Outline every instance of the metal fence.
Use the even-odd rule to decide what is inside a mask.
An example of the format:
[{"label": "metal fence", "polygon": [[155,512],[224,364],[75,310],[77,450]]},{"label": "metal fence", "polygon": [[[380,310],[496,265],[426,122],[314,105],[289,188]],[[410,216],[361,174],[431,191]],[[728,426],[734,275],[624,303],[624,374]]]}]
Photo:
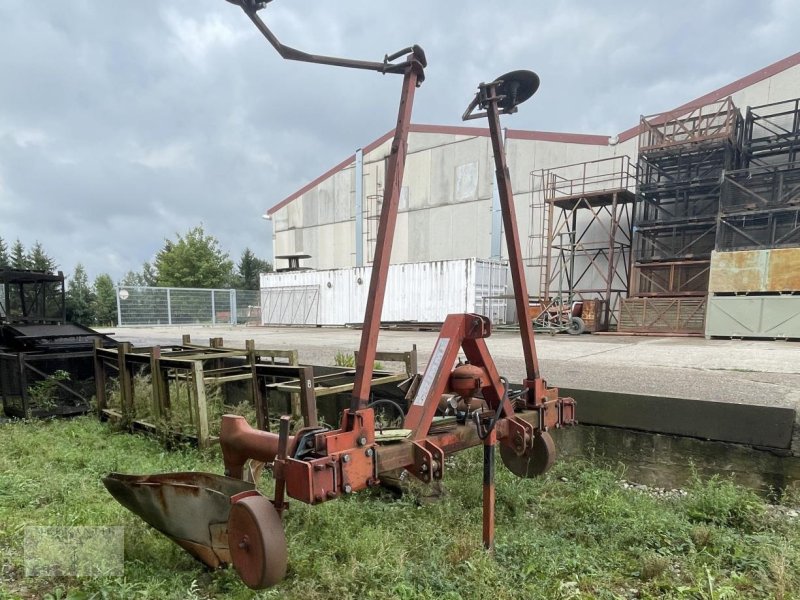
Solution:
[{"label": "metal fence", "polygon": [[117,290],[117,322],[119,326],[210,324],[260,324],[260,292],[255,290],[174,288],[152,287],[120,286]]}]

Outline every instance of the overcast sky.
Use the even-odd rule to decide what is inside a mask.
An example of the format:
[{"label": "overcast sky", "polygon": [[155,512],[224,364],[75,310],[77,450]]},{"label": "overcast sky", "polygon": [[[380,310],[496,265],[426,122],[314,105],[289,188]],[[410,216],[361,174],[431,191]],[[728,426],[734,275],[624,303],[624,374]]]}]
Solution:
[{"label": "overcast sky", "polygon": [[[163,240],[202,222],[235,260],[246,245],[262,256],[267,254],[266,223],[259,217],[271,206],[393,126],[401,77],[282,61],[238,8],[222,0],[78,0],[60,1],[1,0],[0,5],[0,236],[10,243],[18,237],[28,246],[39,240],[67,273],[82,261],[92,277],[107,271],[115,280],[153,257]],[[543,81],[538,95],[518,114],[505,120],[507,127],[613,135],[635,124],[639,115],[667,110],[800,50],[797,40],[800,23],[796,0],[636,1],[435,0],[275,0],[261,15],[283,42],[307,51],[374,60],[413,43],[421,44],[428,58],[427,80],[416,96],[414,123],[457,124],[478,83],[518,67],[536,70]]]}]

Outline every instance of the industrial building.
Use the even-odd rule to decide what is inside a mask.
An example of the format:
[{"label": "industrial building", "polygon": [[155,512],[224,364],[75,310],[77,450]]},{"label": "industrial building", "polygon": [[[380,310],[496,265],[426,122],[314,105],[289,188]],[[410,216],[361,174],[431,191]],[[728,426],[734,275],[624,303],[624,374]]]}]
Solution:
[{"label": "industrial building", "polygon": [[[771,337],[800,337],[800,250],[800,222],[798,153],[800,144],[800,52],[666,112],[645,117],[625,131],[609,136],[507,129],[505,140],[525,258],[529,291],[531,298],[598,299],[603,305],[600,329],[610,326],[623,331]],[[412,126],[392,257],[392,263],[421,263],[467,259],[502,261],[505,252],[487,128],[418,124]],[[385,162],[392,136],[388,131],[267,211],[274,224],[274,255],[308,254],[303,266],[318,270],[369,267],[372,259],[382,198]],[[277,288],[284,295],[307,284],[277,273],[262,278],[262,289]],[[730,271],[745,263],[756,272],[745,287]],[[775,299],[753,300],[752,295],[781,295],[779,306]],[[783,314],[770,326],[763,314]],[[741,304],[741,295],[749,294],[748,306]]]}]

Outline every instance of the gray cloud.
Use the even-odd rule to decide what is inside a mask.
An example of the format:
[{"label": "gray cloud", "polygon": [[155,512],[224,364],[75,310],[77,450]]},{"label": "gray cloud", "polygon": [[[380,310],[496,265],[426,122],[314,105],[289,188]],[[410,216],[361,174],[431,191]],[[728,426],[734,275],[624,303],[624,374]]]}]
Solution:
[{"label": "gray cloud", "polygon": [[[7,240],[40,241],[68,272],[81,260],[93,275],[106,271],[116,278],[150,258],[165,239],[202,221],[235,259],[246,244],[260,254],[267,252],[263,211],[393,125],[400,78],[281,61],[239,10],[222,0],[102,2],[98,0],[46,3],[6,0],[0,9],[0,235]],[[795,52],[800,16],[789,0],[755,3],[744,0],[664,3],[571,1],[545,3],[516,0],[501,3],[412,0],[402,4],[371,0],[281,0],[270,5],[263,15],[285,43],[311,51],[373,59],[417,41],[427,50],[430,66],[415,105],[415,122],[456,124],[477,83],[514,68],[533,68],[542,76],[542,91],[508,125],[521,128],[613,134],[634,124],[639,115],[671,108]]]}]

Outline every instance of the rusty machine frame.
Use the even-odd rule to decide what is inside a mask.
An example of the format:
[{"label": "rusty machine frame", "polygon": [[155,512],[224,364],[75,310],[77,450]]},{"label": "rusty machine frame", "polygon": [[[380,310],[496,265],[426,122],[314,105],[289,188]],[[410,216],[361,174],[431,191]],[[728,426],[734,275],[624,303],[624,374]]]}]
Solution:
[{"label": "rusty machine frame", "polygon": [[[252,428],[241,416],[223,415],[220,438],[226,476],[186,473],[139,476],[111,474],[103,480],[114,497],[212,568],[231,562],[246,585],[257,590],[276,584],[285,576],[287,564],[286,542],[281,520],[288,498],[316,505],[378,485],[384,475],[402,468],[425,483],[443,479],[446,455],[474,446],[484,446],[483,495],[483,543],[488,550],[494,545],[495,448],[498,444],[503,463],[519,477],[532,477],[547,471],[555,460],[555,448],[549,429],[574,423],[575,405],[571,398],[559,398],[557,389],[548,386],[540,374],[531,322],[523,318],[520,329],[526,372],[521,388],[513,390],[498,372],[485,343],[491,332],[490,319],[478,314],[451,314],[446,318],[423,376],[409,392],[402,436],[393,435],[391,443],[377,427],[370,399],[370,388],[405,161],[412,106],[416,89],[423,81],[426,62],[422,49],[415,45],[374,62],[310,55],[282,45],[256,13],[268,2],[227,0],[239,5],[283,58],[404,75],[397,122],[388,162],[374,261],[350,407],[343,411],[339,427],[333,430],[310,422],[290,436],[290,417],[282,417],[278,434]],[[528,298],[508,167],[502,143],[499,114],[511,114],[538,89],[539,78],[531,71],[516,71],[480,86],[463,119],[488,118],[518,314],[527,314]],[[459,395],[461,410],[445,427],[432,425],[443,394]],[[254,471],[262,463],[271,463],[275,482],[273,499],[256,491]],[[468,361],[453,368],[461,351]]]}]

